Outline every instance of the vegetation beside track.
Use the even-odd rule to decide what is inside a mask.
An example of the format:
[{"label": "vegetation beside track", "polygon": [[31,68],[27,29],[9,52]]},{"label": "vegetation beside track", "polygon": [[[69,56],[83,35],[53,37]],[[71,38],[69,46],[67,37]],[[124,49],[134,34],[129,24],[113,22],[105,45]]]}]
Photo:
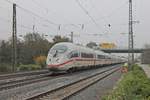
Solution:
[{"label": "vegetation beside track", "polygon": [[9,72],[11,72],[12,68],[11,70],[10,64],[0,63],[0,73]]},{"label": "vegetation beside track", "polygon": [[37,70],[41,69],[43,68],[39,65],[33,64],[30,64],[26,65],[20,65],[18,68],[19,71],[24,71]]},{"label": "vegetation beside track", "polygon": [[146,75],[142,69],[142,68],[137,65],[135,65],[132,67],[132,71],[127,72],[129,73],[124,74],[122,79],[121,80],[118,84],[116,88],[111,92],[112,93],[108,95],[103,97],[102,100],[150,100],[150,79],[148,79]]},{"label": "vegetation beside track", "polygon": [[[14,69],[14,73],[16,71],[32,70],[39,69],[39,66],[43,68],[45,67],[46,61],[46,57],[50,48],[55,44],[61,42],[70,42],[69,38],[60,36],[54,36],[53,40],[54,41],[50,42],[45,38],[43,32],[42,35],[39,33],[27,33],[27,34],[21,37],[21,39],[19,38],[17,38],[17,67],[16,65]],[[12,64],[12,40],[11,38],[8,40],[0,40],[0,74],[3,73],[8,73],[13,71]]]}]

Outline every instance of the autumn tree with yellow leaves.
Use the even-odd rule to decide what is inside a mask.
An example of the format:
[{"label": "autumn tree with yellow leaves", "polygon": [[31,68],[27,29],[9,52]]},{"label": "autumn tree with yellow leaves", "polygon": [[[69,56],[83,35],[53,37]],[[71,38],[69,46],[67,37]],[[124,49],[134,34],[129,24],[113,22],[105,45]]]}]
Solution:
[{"label": "autumn tree with yellow leaves", "polygon": [[43,68],[45,67],[46,63],[46,56],[39,56],[34,58],[35,63],[39,65]]}]

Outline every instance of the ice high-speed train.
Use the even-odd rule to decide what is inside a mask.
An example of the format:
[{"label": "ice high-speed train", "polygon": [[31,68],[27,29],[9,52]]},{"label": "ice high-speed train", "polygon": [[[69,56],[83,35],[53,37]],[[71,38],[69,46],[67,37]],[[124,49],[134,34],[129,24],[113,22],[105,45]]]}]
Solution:
[{"label": "ice high-speed train", "polygon": [[85,47],[73,44],[73,43],[66,42],[62,42],[54,45],[49,51],[47,58],[47,68],[51,71],[55,72],[60,71],[67,71],[67,72],[76,70],[80,69],[84,69],[98,67],[106,65],[108,65],[120,63],[123,61],[118,58],[119,57],[112,56],[108,54],[98,50],[95,50]]}]

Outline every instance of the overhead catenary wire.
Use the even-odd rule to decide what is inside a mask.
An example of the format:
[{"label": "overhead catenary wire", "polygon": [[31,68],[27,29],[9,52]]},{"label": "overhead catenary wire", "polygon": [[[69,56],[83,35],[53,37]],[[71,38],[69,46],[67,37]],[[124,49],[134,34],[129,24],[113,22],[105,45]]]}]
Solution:
[{"label": "overhead catenary wire", "polygon": [[[17,24],[17,26],[28,29],[32,30],[32,28],[21,24]],[[12,21],[4,18],[0,17],[0,20],[10,23],[12,23]]]},{"label": "overhead catenary wire", "polygon": [[[46,22],[52,25],[54,25],[58,27],[59,27],[60,24],[55,23],[39,15],[35,13],[30,10],[23,7],[18,4],[16,4],[16,7],[24,11],[24,12],[32,14],[34,16],[39,17],[37,18],[41,19]],[[79,24],[78,25],[74,24],[70,23],[72,24],[69,25],[77,28],[81,28],[78,26]],[[98,28],[99,27],[95,20],[92,18],[93,17],[89,15],[94,23],[97,24]],[[3,0],[11,4],[15,3],[14,2],[7,0]],[[63,29],[63,30],[68,31],[70,30]],[[48,10],[50,9],[46,8],[44,8]],[[34,0],[31,1],[36,2]],[[35,4],[40,5],[38,3]],[[63,24],[62,23],[62,25],[63,25]]]},{"label": "overhead catenary wire", "polygon": [[99,19],[105,19],[110,17],[114,15],[115,15],[115,13],[119,11],[120,10],[122,10],[120,9],[126,5],[128,5],[128,0],[125,1],[125,2],[115,9],[110,13],[107,15]]},{"label": "overhead catenary wire", "polygon": [[[18,5],[17,6],[17,7],[23,10],[28,13],[30,13],[35,16],[41,19],[44,19],[42,20],[52,25],[54,25],[58,27],[60,24],[55,23],[47,19],[46,19],[43,17],[29,10]],[[69,31],[65,29],[63,29],[66,31]]]},{"label": "overhead catenary wire", "polygon": [[[99,13],[101,12],[99,8],[98,10],[97,8],[91,1],[92,0],[89,0],[91,2],[88,4],[92,5],[90,6],[98,12],[96,13]],[[106,21],[106,19],[102,19],[104,20],[105,23]],[[88,0],[86,0],[87,2]],[[102,14],[100,14],[100,15],[101,15]],[[85,0],[84,0],[84,1],[85,1]]]},{"label": "overhead catenary wire", "polygon": [[[104,16],[99,17],[97,20],[102,20],[106,23],[107,23],[108,26],[110,24],[111,25],[109,21],[108,23],[108,18],[109,18],[114,15],[115,15],[116,12],[120,10],[122,10],[120,9],[126,5],[128,5],[128,0],[126,0],[126,1],[122,3],[119,7],[115,8],[111,13],[107,14]],[[94,4],[90,2],[90,4],[96,11],[97,9],[98,14],[99,13],[103,12],[99,9],[98,10],[96,6],[94,6]],[[91,0],[89,0],[89,1],[90,1]]]},{"label": "overhead catenary wire", "polygon": [[[33,12],[32,11],[25,8],[17,4],[17,7],[26,12],[32,14],[32,15],[37,17],[46,22],[52,25],[54,25],[58,27],[60,24],[55,23],[51,21],[50,20],[45,18],[40,15]],[[104,32],[100,26],[97,22],[93,17],[92,15],[91,17],[91,15],[87,9],[83,6],[79,0],[76,0],[78,4],[83,10],[86,14],[87,16],[88,14],[88,16],[91,20],[96,26],[99,30],[100,28],[103,33],[104,33]],[[70,25],[75,27],[77,28],[80,27],[74,24],[70,24]],[[4,0],[7,1],[12,4],[13,3],[15,2],[13,2],[8,0]],[[41,6],[46,10],[47,9],[48,10],[50,10],[46,7]],[[37,2],[36,4],[40,6],[41,5]],[[34,1],[35,3],[35,0],[31,0]],[[119,8],[120,8],[120,7],[119,6]],[[63,25],[63,24],[62,23],[62,25]],[[47,24],[47,26],[48,26],[48,25]],[[67,31],[68,31],[68,30],[67,29]]]},{"label": "overhead catenary wire", "polygon": [[9,3],[9,4],[13,4],[14,2],[7,0],[3,0],[5,1]]},{"label": "overhead catenary wire", "polygon": [[[22,28],[25,29],[32,31],[33,31],[33,28],[22,24],[17,24],[17,26]],[[0,17],[0,20],[8,23],[12,23],[12,21],[4,18]],[[45,27],[45,26],[44,25],[44,27]]]},{"label": "overhead catenary wire", "polygon": [[95,25],[98,29],[101,28],[101,32],[104,32],[100,26],[99,26],[95,20],[90,14],[82,5],[79,0],[75,0],[79,6],[84,12],[91,20]]},{"label": "overhead catenary wire", "polygon": [[[62,18],[71,24],[66,24],[77,28],[81,28],[77,25],[75,24],[73,24],[69,21],[67,20],[69,19],[67,19],[62,16],[60,17]],[[44,8],[42,5],[42,7],[48,14],[49,11],[52,12],[53,12],[53,14],[54,16],[54,13],[55,12],[51,11],[50,10],[50,9],[44,6]],[[41,8],[41,3],[40,5],[37,1],[33,0],[31,1],[39,7],[40,6]],[[67,25],[65,24],[59,24],[62,25]]]},{"label": "overhead catenary wire", "polygon": [[42,17],[39,15],[35,13],[34,13],[31,11],[18,5],[17,6],[17,7],[25,11],[26,12],[30,13],[35,16],[41,18],[39,19],[43,19],[43,21],[45,21],[49,23],[50,24],[57,25],[59,25],[49,20],[44,18],[45,17]]},{"label": "overhead catenary wire", "polygon": [[[50,20],[43,17],[42,16],[35,13],[30,10],[23,7],[16,3],[15,3],[17,8],[21,9],[23,11],[36,17],[46,22],[51,25],[58,27],[60,24],[55,23],[51,21]],[[14,2],[7,0],[3,0],[9,3],[10,4],[14,4]],[[68,32],[70,30],[62,29]],[[47,26],[49,26],[48,24]],[[17,23],[17,25],[18,25],[18,24]],[[43,26],[43,25],[42,24],[42,26]],[[44,25],[44,27],[45,27],[45,26]],[[25,27],[24,26],[24,28],[25,28]],[[33,28],[32,29],[33,31]]]},{"label": "overhead catenary wire", "polygon": [[[33,15],[34,16],[35,16],[43,20],[44,21],[48,22],[50,24],[57,25],[59,25],[55,23],[37,14],[23,7],[18,4],[17,5],[15,2],[17,8],[19,8],[24,11]],[[13,4],[14,2],[7,0],[3,0],[11,4]]]},{"label": "overhead catenary wire", "polygon": [[[98,12],[96,13],[98,13],[102,12],[98,9],[96,7],[92,2],[93,1],[89,0],[90,1],[90,4],[93,9],[96,9],[94,10]],[[108,26],[110,24],[104,17],[103,20],[106,26],[106,22]],[[108,33],[108,30],[106,30],[106,33]],[[101,15],[103,14],[98,14]],[[87,0],[87,1],[88,1],[88,0]]]},{"label": "overhead catenary wire", "polygon": [[[91,6],[95,9],[96,9],[99,14],[101,11],[101,10],[96,8],[96,6],[93,6],[95,5],[91,2],[90,1]],[[106,21],[107,23],[106,19],[103,19],[105,23]],[[100,15],[101,15],[101,14],[100,13]]]},{"label": "overhead catenary wire", "polygon": [[[18,24],[17,22],[17,26],[23,28],[23,29],[27,29],[31,31],[33,31],[33,28],[22,24]],[[0,20],[8,23],[12,23],[12,21],[11,20],[0,17]],[[44,27],[46,28],[49,28],[49,25],[45,24],[40,25]],[[53,30],[55,30],[54,28]],[[51,29],[52,29],[52,28],[51,27]]]}]

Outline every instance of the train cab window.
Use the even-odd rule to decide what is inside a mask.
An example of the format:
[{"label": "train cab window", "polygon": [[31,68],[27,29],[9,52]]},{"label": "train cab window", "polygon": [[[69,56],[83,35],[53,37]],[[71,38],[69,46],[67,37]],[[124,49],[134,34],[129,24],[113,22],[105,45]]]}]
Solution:
[{"label": "train cab window", "polygon": [[97,58],[100,59],[105,59],[105,56],[103,55],[97,55]]},{"label": "train cab window", "polygon": [[54,54],[53,55],[57,53],[57,54],[61,54],[66,52],[67,50],[67,46],[61,45],[56,45],[58,46],[54,46],[50,51],[50,54]]},{"label": "train cab window", "polygon": [[78,51],[71,51],[73,52],[69,53],[68,58],[72,58],[79,57],[79,55]]},{"label": "train cab window", "polygon": [[106,56],[106,59],[112,59],[110,57]]},{"label": "train cab window", "polygon": [[73,53],[75,54],[72,54],[70,58],[78,57],[78,53]]}]

